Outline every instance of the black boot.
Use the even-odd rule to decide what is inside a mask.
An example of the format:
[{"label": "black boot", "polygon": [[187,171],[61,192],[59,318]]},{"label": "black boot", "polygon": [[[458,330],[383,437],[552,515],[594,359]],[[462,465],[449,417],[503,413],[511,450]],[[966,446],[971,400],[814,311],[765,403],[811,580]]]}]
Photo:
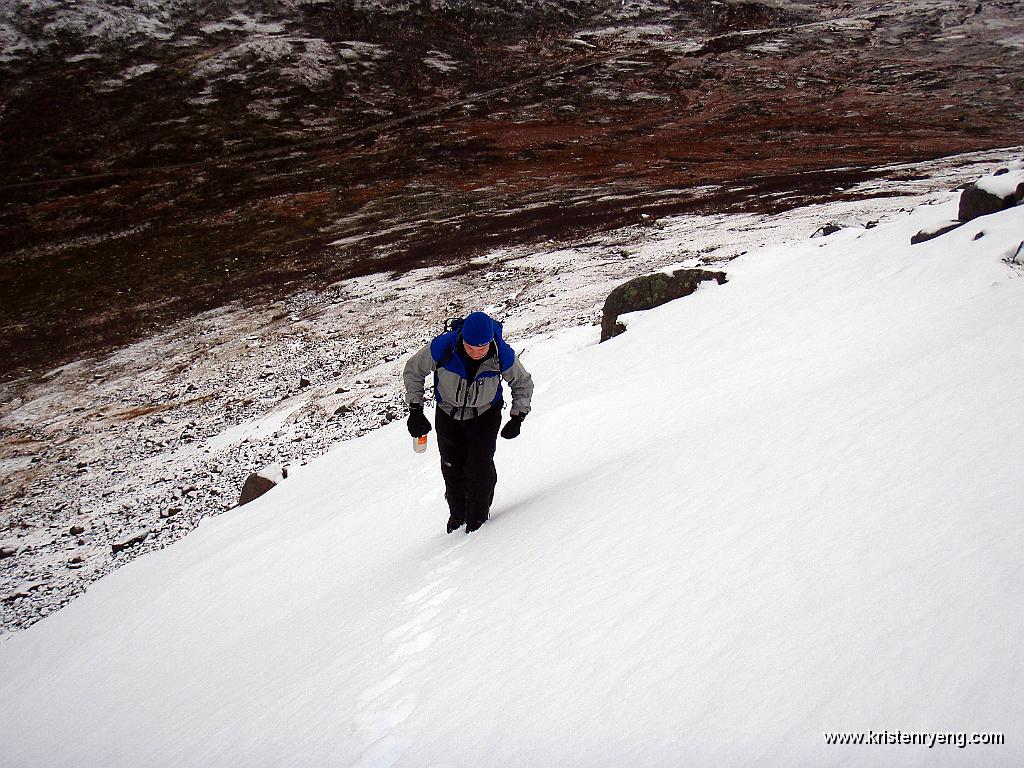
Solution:
[{"label": "black boot", "polygon": [[447,533],[451,533],[453,532],[463,525],[464,521],[458,518],[453,515],[450,515],[447,525]]},{"label": "black boot", "polygon": [[471,533],[479,529],[488,518],[486,516],[482,519],[467,522],[466,527],[466,532]]}]

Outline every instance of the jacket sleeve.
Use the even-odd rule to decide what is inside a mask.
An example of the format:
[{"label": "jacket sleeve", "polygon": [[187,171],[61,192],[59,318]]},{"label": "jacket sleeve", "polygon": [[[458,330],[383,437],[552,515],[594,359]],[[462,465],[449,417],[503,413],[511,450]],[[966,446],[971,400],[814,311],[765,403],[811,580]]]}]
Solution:
[{"label": "jacket sleeve", "polygon": [[522,364],[517,356],[512,366],[502,372],[502,376],[508,383],[512,392],[511,414],[519,414],[526,415],[531,411],[531,400],[534,388],[532,377]]},{"label": "jacket sleeve", "polygon": [[428,343],[406,361],[403,374],[405,390],[405,400],[407,405],[414,403],[424,403],[424,379],[433,372],[436,366],[431,353],[431,345]]}]

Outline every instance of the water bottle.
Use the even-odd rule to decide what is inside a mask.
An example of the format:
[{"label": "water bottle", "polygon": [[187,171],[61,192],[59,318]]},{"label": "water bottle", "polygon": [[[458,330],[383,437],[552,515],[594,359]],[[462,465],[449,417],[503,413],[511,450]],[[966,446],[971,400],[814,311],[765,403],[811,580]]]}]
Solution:
[{"label": "water bottle", "polygon": [[422,436],[416,437],[413,438],[413,445],[415,453],[424,453],[427,449],[427,434]]}]

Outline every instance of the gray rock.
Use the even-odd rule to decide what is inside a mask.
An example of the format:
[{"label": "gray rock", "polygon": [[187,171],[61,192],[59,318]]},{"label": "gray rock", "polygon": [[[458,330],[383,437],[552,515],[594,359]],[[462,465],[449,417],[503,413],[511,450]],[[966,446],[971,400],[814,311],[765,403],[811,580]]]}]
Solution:
[{"label": "gray rock", "polygon": [[933,229],[920,231],[911,238],[911,244],[916,244],[936,238],[961,226],[962,222],[958,221],[947,221]]},{"label": "gray rock", "polygon": [[811,236],[813,238],[829,236],[843,229],[842,225],[831,222],[824,225],[814,232]]},{"label": "gray rock", "polygon": [[728,281],[724,272],[695,269],[678,269],[670,275],[659,273],[637,277],[615,288],[606,299],[603,311],[601,338],[602,342],[623,332],[625,328],[622,324],[617,322],[619,315],[630,312],[654,308],[675,299],[689,295],[695,291],[701,282],[714,279],[719,285]]},{"label": "gray rock", "polygon": [[130,547],[137,545],[146,539],[152,532],[150,529],[144,529],[119,540],[111,545],[113,554],[116,554]]},{"label": "gray rock", "polygon": [[12,602],[18,599],[29,597],[33,591],[37,590],[46,585],[45,582],[27,582],[20,585],[4,596],[0,598],[0,602]]},{"label": "gray rock", "polygon": [[1004,197],[1000,197],[982,189],[973,184],[964,189],[961,194],[958,211],[958,219],[962,222],[966,222],[978,217],[998,212],[1015,206],[1024,200],[1024,183],[1020,183],[1014,192]]}]

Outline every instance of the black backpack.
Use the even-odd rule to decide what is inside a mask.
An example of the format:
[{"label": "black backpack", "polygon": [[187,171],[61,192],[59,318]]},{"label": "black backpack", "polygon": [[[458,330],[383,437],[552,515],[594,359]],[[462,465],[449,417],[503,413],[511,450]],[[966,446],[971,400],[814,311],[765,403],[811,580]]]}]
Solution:
[{"label": "black backpack", "polygon": [[460,333],[465,321],[465,317],[456,317],[454,318],[450,318],[445,321],[444,327],[442,333],[453,332]]}]

